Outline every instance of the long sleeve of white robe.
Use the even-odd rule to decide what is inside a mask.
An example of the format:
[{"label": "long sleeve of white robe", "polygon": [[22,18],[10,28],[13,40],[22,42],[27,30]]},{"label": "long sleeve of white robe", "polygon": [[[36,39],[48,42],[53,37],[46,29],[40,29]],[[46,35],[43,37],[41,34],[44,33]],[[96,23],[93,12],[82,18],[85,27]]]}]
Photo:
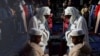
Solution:
[{"label": "long sleeve of white robe", "polygon": [[33,16],[29,22],[29,25],[28,30],[30,30],[32,28],[38,28],[38,23],[36,22],[38,22],[35,16]]},{"label": "long sleeve of white robe", "polygon": [[47,44],[48,39],[49,41],[49,31],[44,27],[47,27],[43,24],[40,24],[40,29],[41,29],[43,34],[42,37],[43,37],[42,41],[46,46]]},{"label": "long sleeve of white robe", "polygon": [[74,45],[72,42],[72,40],[70,36],[71,29],[70,31],[68,31],[65,33],[65,37],[67,38],[65,38],[67,42],[67,47],[68,45],[70,50]]},{"label": "long sleeve of white robe", "polygon": [[48,22],[46,20],[45,25],[45,27],[46,31],[45,31],[47,35],[49,41],[49,38],[50,34],[49,29]]},{"label": "long sleeve of white robe", "polygon": [[86,21],[81,15],[77,22],[77,29],[82,29],[84,31],[85,35],[84,42],[85,40],[88,44],[89,42],[88,30]]},{"label": "long sleeve of white robe", "polygon": [[41,40],[40,45],[42,45],[43,52],[44,50],[45,52],[45,49],[47,45],[47,43],[49,39],[49,32],[46,28],[46,25],[44,24],[40,24],[40,28],[42,31],[42,36]]}]

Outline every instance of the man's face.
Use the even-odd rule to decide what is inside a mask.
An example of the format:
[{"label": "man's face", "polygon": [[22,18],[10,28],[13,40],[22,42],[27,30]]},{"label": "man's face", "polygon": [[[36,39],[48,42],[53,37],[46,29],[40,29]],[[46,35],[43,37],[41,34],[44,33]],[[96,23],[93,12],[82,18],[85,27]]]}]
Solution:
[{"label": "man's face", "polygon": [[31,38],[35,43],[39,44],[41,41],[41,35],[32,35]]},{"label": "man's face", "polygon": [[50,16],[51,15],[44,15],[47,20]]},{"label": "man's face", "polygon": [[37,36],[36,38],[36,42],[39,44],[41,41],[41,36]]},{"label": "man's face", "polygon": [[79,40],[76,36],[71,36],[72,37],[72,41],[75,45],[76,44],[80,41]]},{"label": "man's face", "polygon": [[75,44],[82,43],[84,40],[84,35],[79,35],[81,36],[71,36],[72,38],[72,42]]},{"label": "man's face", "polygon": [[70,19],[71,15],[65,15],[65,18]]}]

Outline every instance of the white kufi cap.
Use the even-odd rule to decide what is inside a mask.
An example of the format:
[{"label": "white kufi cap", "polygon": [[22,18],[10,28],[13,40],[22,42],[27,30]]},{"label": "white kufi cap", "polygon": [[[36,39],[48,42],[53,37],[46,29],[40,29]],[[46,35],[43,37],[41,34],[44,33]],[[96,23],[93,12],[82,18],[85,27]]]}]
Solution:
[{"label": "white kufi cap", "polygon": [[70,34],[70,36],[77,36],[84,35],[84,31],[81,29],[74,29],[76,30],[72,30]]},{"label": "white kufi cap", "polygon": [[29,32],[29,34],[34,35],[42,35],[42,34],[41,30],[40,30],[36,28],[31,28]]}]

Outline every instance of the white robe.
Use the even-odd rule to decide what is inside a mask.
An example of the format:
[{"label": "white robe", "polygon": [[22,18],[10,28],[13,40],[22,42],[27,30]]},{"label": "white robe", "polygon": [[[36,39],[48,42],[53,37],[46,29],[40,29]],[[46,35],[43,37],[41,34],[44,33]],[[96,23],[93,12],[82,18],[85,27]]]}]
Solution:
[{"label": "white robe", "polygon": [[[41,30],[42,30],[43,35],[42,36],[41,40],[40,45],[46,46],[47,44],[48,39],[49,41],[49,34],[50,36],[49,30],[48,30],[44,27],[47,27],[42,23],[40,23],[42,22],[35,17],[37,16],[35,16],[30,20],[29,25],[29,29],[32,28],[37,28]],[[45,48],[46,47],[43,47],[43,51]]]},{"label": "white robe", "polygon": [[89,43],[88,31],[87,26],[85,19],[81,16],[80,15],[79,19],[75,20],[73,24],[71,25],[70,30],[65,33],[65,36],[68,43],[67,44],[68,46],[72,46],[73,45],[72,42],[70,35],[70,32],[74,29],[83,29],[84,33],[85,31],[85,36],[84,41],[88,43]]},{"label": "white robe", "polygon": [[70,22],[71,25],[70,26],[69,30],[65,32],[65,37],[67,41],[67,44],[71,50],[72,45],[73,46],[75,45],[73,44],[70,36],[70,32],[74,29],[82,29],[84,31],[85,35],[84,42],[85,42],[89,43],[89,39],[88,34],[87,24],[85,18],[79,14],[79,11],[73,7],[67,7],[65,10],[65,15],[71,15]]},{"label": "white robe", "polygon": [[29,29],[32,28],[37,28],[41,30],[42,30],[43,34],[41,40],[40,45],[44,47],[42,47],[43,51],[44,51],[47,44],[47,42],[49,39],[49,35],[50,35],[48,26],[46,18],[45,19],[44,15],[50,15],[50,11],[51,11],[49,7],[43,7],[39,8],[39,9],[36,15],[34,16],[33,17],[30,21],[29,24]]}]

